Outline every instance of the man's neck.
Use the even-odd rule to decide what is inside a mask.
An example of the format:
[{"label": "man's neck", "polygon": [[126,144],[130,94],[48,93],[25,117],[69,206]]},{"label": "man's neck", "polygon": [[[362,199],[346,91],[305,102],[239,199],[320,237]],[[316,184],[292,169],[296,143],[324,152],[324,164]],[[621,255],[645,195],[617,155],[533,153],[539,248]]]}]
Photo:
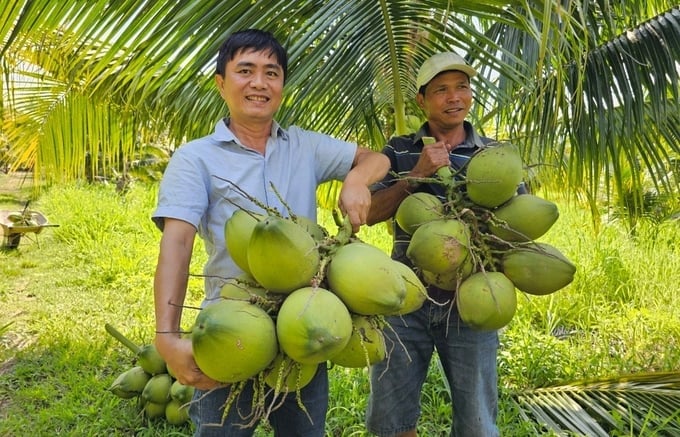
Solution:
[{"label": "man's neck", "polygon": [[270,138],[273,121],[260,123],[255,121],[241,122],[230,119],[228,125],[229,128],[242,144],[255,150],[264,155],[268,138]]},{"label": "man's neck", "polygon": [[429,127],[431,136],[432,135],[438,140],[442,140],[446,143],[451,145],[455,147],[465,142],[467,135],[465,128],[464,123],[454,127],[450,129],[442,129],[437,127],[431,126]]}]

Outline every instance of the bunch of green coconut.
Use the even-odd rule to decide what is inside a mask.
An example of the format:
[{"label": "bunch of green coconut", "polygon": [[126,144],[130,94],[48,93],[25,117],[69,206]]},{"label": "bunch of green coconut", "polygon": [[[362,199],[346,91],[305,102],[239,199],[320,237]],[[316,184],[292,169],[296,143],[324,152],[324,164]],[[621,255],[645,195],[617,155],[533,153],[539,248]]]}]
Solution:
[{"label": "bunch of green coconut", "polygon": [[219,300],[204,307],[197,315],[191,334],[194,357],[200,369],[208,376],[232,387],[225,406],[225,415],[247,382],[253,381],[255,389],[255,407],[249,423],[253,424],[265,417],[288,395],[299,397],[299,390],[310,382],[321,363],[351,368],[365,367],[385,359],[389,348],[382,333],[385,315],[405,314],[421,307],[427,296],[425,286],[413,271],[405,265],[393,260],[381,249],[361,241],[353,235],[350,221],[335,214],[337,232],[333,234],[310,219],[287,212],[286,217],[274,210],[269,210],[255,199],[248,198],[259,207],[259,213],[239,208],[225,224],[225,241],[231,257],[244,273],[236,277],[224,278]]},{"label": "bunch of green coconut", "polygon": [[557,206],[552,202],[532,194],[517,194],[518,187],[523,180],[524,170],[518,147],[510,143],[493,143],[473,154],[466,165],[465,172],[456,173],[449,167],[440,168],[435,177],[418,181],[443,184],[446,188],[446,200],[425,192],[411,193],[400,205],[395,214],[395,219],[400,228],[412,236],[405,254],[416,268],[424,282],[446,290],[452,291],[461,319],[472,327],[481,330],[495,330],[506,326],[515,315],[517,304],[517,290],[533,295],[548,295],[561,289],[573,281],[576,267],[560,250],[548,243],[536,241],[552,227],[559,215]]},{"label": "bunch of green coconut", "polygon": [[172,425],[183,425],[189,422],[188,407],[193,395],[194,388],[180,383],[173,375],[167,367],[165,361],[160,355],[153,344],[140,346],[135,344],[111,325],[105,324],[106,331],[128,348],[135,354],[135,365],[118,375],[112,383],[108,390],[115,395],[123,399],[136,399],[138,408],[143,416],[149,419],[164,419]]}]

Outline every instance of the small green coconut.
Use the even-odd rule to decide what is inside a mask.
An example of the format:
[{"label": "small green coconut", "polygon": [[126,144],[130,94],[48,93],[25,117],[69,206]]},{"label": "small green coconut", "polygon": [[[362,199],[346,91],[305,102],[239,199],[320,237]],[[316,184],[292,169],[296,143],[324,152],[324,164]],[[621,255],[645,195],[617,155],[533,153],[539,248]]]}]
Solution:
[{"label": "small green coconut", "polygon": [[297,391],[309,384],[314,377],[318,369],[318,363],[306,364],[300,363],[287,356],[283,353],[279,353],[270,366],[264,371],[265,383],[270,387],[281,393],[292,392]]},{"label": "small green coconut", "polygon": [[164,410],[165,417],[168,423],[172,425],[181,425],[189,421],[189,406],[179,401],[173,399],[165,405],[165,412]]},{"label": "small green coconut", "polygon": [[497,207],[513,197],[523,177],[523,165],[519,151],[515,145],[508,143],[495,143],[481,149],[471,157],[468,163],[466,173],[466,183],[467,195],[471,201],[483,207],[492,208]]},{"label": "small green coconut", "polygon": [[182,404],[190,402],[193,396],[195,390],[193,386],[185,385],[181,383],[177,380],[175,380],[172,385],[170,389],[170,397],[175,400]]},{"label": "small green coconut", "polygon": [[112,393],[121,398],[128,399],[140,395],[151,377],[141,366],[134,366],[119,375],[112,384],[109,389]]},{"label": "small green coconut", "polygon": [[353,330],[349,341],[345,347],[341,351],[330,358],[331,362],[337,365],[350,368],[356,368],[367,367],[385,359],[387,354],[386,345],[379,318],[376,316],[353,315],[352,320]]},{"label": "small green coconut", "polygon": [[154,376],[149,379],[142,392],[141,396],[145,401],[160,404],[166,404],[170,399],[170,390],[173,383],[172,378],[168,373],[154,375]]},{"label": "small green coconut", "polygon": [[444,213],[444,208],[442,202],[433,194],[425,192],[417,192],[407,196],[400,204],[395,214],[395,219],[400,228],[409,234],[412,235],[419,226],[429,221],[438,219],[443,217]]},{"label": "small green coconut", "polygon": [[148,401],[144,403],[143,410],[145,416],[150,419],[153,419],[165,417],[165,412],[167,403],[157,403]]},{"label": "small green coconut", "polygon": [[573,281],[576,270],[576,266],[563,254],[555,247],[546,243],[535,242],[509,250],[502,257],[501,264],[503,273],[512,281],[517,289],[533,295],[548,295],[563,288]]},{"label": "small green coconut", "polygon": [[516,292],[513,284],[502,272],[479,272],[472,275],[460,284],[456,297],[457,309],[462,320],[474,329],[481,330],[497,330],[508,324],[514,316],[517,305]]},{"label": "small green coconut", "polygon": [[428,222],[420,226],[414,233],[405,254],[415,266],[423,270],[438,274],[450,272],[462,266],[469,254],[469,248],[470,233],[467,225],[463,221],[451,218],[445,218]]},{"label": "small green coconut", "polygon": [[255,225],[248,246],[247,252],[248,264],[251,274],[261,286],[272,292],[286,294],[305,286],[309,286],[313,277],[318,273],[321,260],[317,242],[304,227],[289,219],[270,216]]},{"label": "small green coconut", "polygon": [[352,321],[350,313],[338,296],[326,289],[318,287],[304,287],[289,294],[280,307],[276,322],[276,332],[281,350],[292,359],[303,364],[317,364],[327,360],[345,347],[352,333]]},{"label": "small green coconut", "polygon": [[519,242],[524,242],[540,238],[549,230],[559,217],[559,212],[556,204],[532,194],[522,194],[513,197],[493,212],[495,219],[489,226],[490,232],[506,241]]}]

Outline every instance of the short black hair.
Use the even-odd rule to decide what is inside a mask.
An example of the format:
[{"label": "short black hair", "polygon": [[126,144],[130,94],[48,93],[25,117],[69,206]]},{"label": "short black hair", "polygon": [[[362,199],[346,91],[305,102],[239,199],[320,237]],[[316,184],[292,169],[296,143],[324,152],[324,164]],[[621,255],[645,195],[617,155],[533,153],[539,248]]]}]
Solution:
[{"label": "short black hair", "polygon": [[284,81],[287,76],[287,53],[285,49],[279,42],[272,33],[258,29],[247,29],[232,33],[223,43],[220,48],[216,64],[216,74],[224,77],[226,64],[234,58],[236,54],[244,50],[263,51],[267,51],[276,58],[277,62],[282,68],[284,76]]}]

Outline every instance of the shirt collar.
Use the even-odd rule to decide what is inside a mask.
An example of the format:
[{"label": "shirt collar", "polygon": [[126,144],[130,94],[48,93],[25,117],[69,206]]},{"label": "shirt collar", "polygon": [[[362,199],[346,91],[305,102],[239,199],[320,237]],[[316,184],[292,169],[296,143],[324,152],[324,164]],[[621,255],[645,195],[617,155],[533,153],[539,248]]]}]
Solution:
[{"label": "shirt collar", "polygon": [[[240,144],[238,140],[231,130],[228,128],[229,118],[227,117],[217,121],[214,131],[213,137],[220,142],[235,142]],[[288,134],[286,130],[278,124],[277,120],[273,120],[270,136],[274,139],[280,137],[284,140],[288,140]]]},{"label": "shirt collar", "polygon": [[[470,148],[477,147],[479,148],[484,147],[484,144],[480,137],[470,122],[464,120],[464,128],[466,132],[466,137],[465,141],[461,144],[457,145],[457,147],[466,147]],[[429,126],[426,121],[421,127],[415,134],[414,141],[422,141],[422,137],[429,136]]]}]

